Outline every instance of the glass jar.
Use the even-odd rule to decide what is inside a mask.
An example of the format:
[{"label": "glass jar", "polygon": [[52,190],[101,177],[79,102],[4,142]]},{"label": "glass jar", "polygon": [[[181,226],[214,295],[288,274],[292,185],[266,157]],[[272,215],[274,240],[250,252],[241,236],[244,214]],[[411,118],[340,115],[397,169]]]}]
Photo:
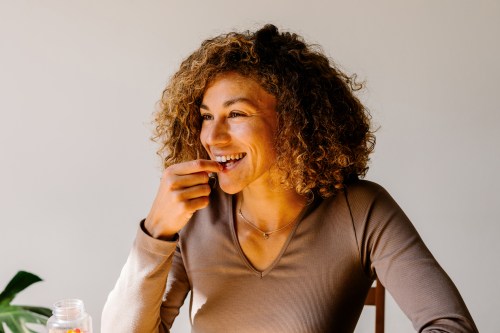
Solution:
[{"label": "glass jar", "polygon": [[92,323],[90,315],[85,312],[84,303],[78,299],[65,299],[54,303],[53,314],[47,322],[47,327],[48,333],[92,333]]}]

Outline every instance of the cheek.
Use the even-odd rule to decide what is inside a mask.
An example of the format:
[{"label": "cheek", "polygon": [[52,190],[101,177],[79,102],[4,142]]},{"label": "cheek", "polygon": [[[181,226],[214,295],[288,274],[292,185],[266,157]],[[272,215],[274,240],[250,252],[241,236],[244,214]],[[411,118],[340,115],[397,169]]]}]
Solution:
[{"label": "cheek", "polygon": [[206,149],[206,132],[203,127],[200,130],[199,139],[205,149]]},{"label": "cheek", "polygon": [[268,125],[260,131],[260,136],[259,134],[260,140],[261,140],[263,145],[265,145],[268,151],[274,151],[275,139],[276,133],[275,129],[271,126]]}]

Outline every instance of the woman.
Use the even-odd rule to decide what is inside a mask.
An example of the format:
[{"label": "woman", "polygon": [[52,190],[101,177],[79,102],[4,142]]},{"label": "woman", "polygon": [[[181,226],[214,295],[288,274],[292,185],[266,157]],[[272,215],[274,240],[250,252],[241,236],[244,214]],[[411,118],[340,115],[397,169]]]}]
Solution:
[{"label": "woman", "polygon": [[370,115],[353,93],[360,86],[334,66],[322,53],[307,45],[295,34],[281,33],[271,24],[254,33],[229,33],[204,42],[181,66],[164,92],[161,110],[157,113],[155,138],[163,143],[159,153],[164,157],[165,168],[156,198],[146,219],[142,222],[127,262],[103,312],[102,332],[168,332],[189,291],[192,332],[353,332],[367,293],[376,276],[390,292],[419,332],[478,332],[454,285],[432,256],[407,218],[387,192],[377,184],[362,180],[375,140],[370,128]]}]

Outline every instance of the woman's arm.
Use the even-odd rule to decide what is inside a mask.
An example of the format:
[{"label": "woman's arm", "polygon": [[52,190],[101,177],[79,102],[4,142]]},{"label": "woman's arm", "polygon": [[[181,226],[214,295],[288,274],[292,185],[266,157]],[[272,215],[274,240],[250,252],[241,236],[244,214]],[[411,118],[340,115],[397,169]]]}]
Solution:
[{"label": "woman's arm", "polygon": [[[189,289],[181,256],[174,258],[177,242],[178,233],[189,221],[194,212],[205,207],[210,203],[208,197],[211,191],[208,173],[221,171],[221,166],[217,162],[209,160],[195,160],[172,165],[164,170],[156,196],[147,218],[142,222],[132,249],[115,287],[109,296],[103,312],[102,332],[134,332],[147,333],[168,331]],[[168,275],[169,287],[165,302],[162,302]],[[173,262],[174,266],[169,276]]]},{"label": "woman's arm", "polygon": [[351,193],[355,202],[364,201],[364,209],[354,209],[353,217],[360,247],[361,258],[367,274],[376,275],[394,298],[400,307],[412,322],[415,329],[419,332],[450,332],[457,333],[478,331],[457,289],[449,277],[440,266],[425,245],[414,227],[401,209],[389,194],[380,186],[373,184],[367,192],[354,189]]},{"label": "woman's arm", "polygon": [[[143,222],[141,222],[134,244],[114,288],[109,295],[102,314],[101,333],[118,332],[159,333],[168,332],[175,317],[178,313],[178,309],[182,304],[189,289],[189,283],[179,283],[188,279],[183,274],[182,260],[174,259],[177,243],[176,241],[168,242],[152,238],[143,230]],[[164,299],[167,276],[170,281],[175,281],[175,292],[170,291],[168,298]]]}]

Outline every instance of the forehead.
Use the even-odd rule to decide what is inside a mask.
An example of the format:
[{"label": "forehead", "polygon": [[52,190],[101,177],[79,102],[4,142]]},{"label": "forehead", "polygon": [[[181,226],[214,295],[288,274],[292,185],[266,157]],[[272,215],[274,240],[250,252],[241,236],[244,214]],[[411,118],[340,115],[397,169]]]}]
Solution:
[{"label": "forehead", "polygon": [[229,72],[227,73],[219,74],[209,83],[203,95],[202,105],[207,106],[227,103],[227,101],[236,99],[249,102],[254,104],[257,106],[270,106],[271,103],[274,108],[276,101],[275,97],[267,92],[257,81],[251,78],[235,72]]}]

